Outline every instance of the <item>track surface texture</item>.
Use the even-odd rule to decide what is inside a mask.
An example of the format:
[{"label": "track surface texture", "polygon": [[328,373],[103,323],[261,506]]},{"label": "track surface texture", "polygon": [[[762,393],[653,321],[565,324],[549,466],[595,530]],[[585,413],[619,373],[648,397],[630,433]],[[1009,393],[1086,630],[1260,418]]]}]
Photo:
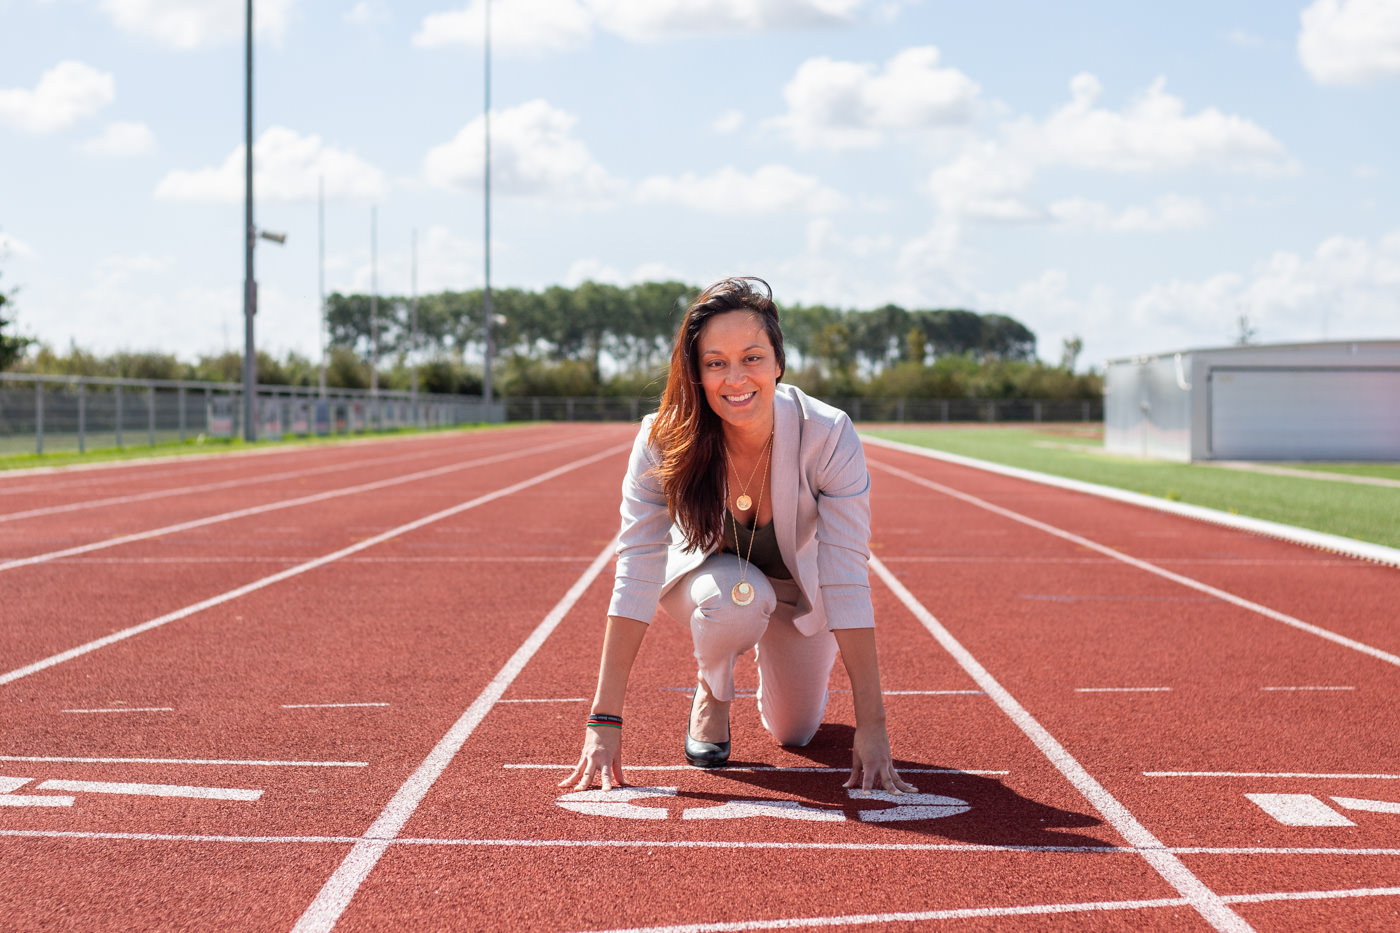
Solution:
[{"label": "track surface texture", "polygon": [[1400,930],[1400,571],[873,446],[873,593],[893,753],[918,795],[845,792],[853,720],[848,682],[838,664],[825,723],[808,748],[778,748],[761,729],[752,699],[756,670],[741,658],[730,769],[686,768],[680,749],[694,674],[685,630],[659,614],[629,683],[624,750],[626,787],[608,793],[555,788],[577,756],[596,671],[630,426],[554,425],[0,478],[0,929],[25,930],[313,930],[739,931],[777,929],[906,930]]}]

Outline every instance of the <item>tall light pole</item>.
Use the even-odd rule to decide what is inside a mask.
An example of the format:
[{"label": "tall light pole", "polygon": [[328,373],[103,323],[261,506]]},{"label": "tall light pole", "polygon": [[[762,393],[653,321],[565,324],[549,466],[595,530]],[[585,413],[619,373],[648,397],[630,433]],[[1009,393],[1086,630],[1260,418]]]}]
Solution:
[{"label": "tall light pole", "polygon": [[416,228],[413,228],[411,238],[411,329],[409,349],[409,360],[411,368],[411,396],[416,427],[417,415],[417,396],[419,384],[418,363],[416,356],[418,345],[418,309]]},{"label": "tall light pole", "polygon": [[318,332],[320,341],[319,395],[323,400],[326,395],[326,369],[328,349],[328,322],[325,286],[324,264],[325,260],[324,175],[318,176],[318,278],[320,319]]},{"label": "tall light pole", "polygon": [[243,365],[244,435],[245,441],[252,442],[257,440],[256,393],[257,373],[254,328],[254,316],[256,312],[256,286],[254,274],[254,246],[256,237],[253,212],[253,0],[246,0],[245,95],[245,284],[244,291],[245,349]]},{"label": "tall light pole", "polygon": [[371,284],[370,307],[371,349],[371,397],[377,399],[378,383],[377,369],[379,354],[377,300],[377,207],[371,206]]},{"label": "tall light pole", "polygon": [[485,0],[484,69],[485,73],[484,128],[484,276],[483,309],[484,368],[483,379],[483,400],[488,420],[493,395],[492,372],[494,354],[493,317],[491,283],[491,234],[490,129],[491,87],[490,0]]}]

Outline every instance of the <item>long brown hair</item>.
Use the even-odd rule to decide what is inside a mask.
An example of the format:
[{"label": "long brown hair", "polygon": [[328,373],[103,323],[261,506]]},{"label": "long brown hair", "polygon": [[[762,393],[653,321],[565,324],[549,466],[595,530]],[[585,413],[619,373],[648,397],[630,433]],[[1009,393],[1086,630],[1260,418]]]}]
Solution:
[{"label": "long brown hair", "polygon": [[724,458],[722,422],[704,396],[701,386],[698,338],[707,320],[719,314],[735,311],[748,311],[758,316],[772,344],[781,377],[786,368],[783,338],[769,283],[752,276],[725,278],[705,288],[690,304],[675,337],[666,386],[648,440],[660,450],[661,462],[655,469],[665,495],[671,519],[679,526],[690,549],[709,550],[718,546],[722,536],[724,508]]}]

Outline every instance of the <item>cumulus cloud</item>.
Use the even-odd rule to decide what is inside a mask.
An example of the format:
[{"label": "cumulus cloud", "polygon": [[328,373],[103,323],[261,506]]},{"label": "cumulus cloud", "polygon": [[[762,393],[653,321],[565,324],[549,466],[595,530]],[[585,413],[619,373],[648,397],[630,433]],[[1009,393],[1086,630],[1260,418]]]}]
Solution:
[{"label": "cumulus cloud", "polygon": [[23,259],[38,259],[38,253],[27,243],[7,233],[0,232],[0,259],[12,257]]},{"label": "cumulus cloud", "polygon": [[788,132],[799,145],[841,149],[879,146],[889,131],[911,131],[966,124],[971,120],[980,90],[976,82],[956,68],[939,67],[940,53],[934,46],[905,49],[886,62],[882,70],[871,64],[816,58],[805,61],[782,90],[789,111],[773,122]]},{"label": "cumulus cloud", "polygon": [[[172,48],[187,50],[240,40],[245,34],[245,3],[241,0],[206,0],[196,3],[185,0],[100,0],[99,7],[124,31],[151,39]],[[257,0],[254,16],[255,37],[280,41],[287,31],[292,10],[298,0]]]},{"label": "cumulus cloud", "polygon": [[1103,203],[1079,197],[1061,200],[1050,205],[1049,214],[1054,220],[1071,228],[1124,232],[1151,232],[1194,229],[1206,226],[1211,221],[1211,212],[1201,200],[1195,198],[1169,194],[1158,198],[1150,205],[1130,206],[1120,211],[1115,211]]},{"label": "cumulus cloud", "polygon": [[[604,31],[630,40],[646,42],[687,37],[721,35],[836,25],[852,21],[870,0],[493,0],[491,7],[492,44],[513,52],[535,53],[578,46],[590,40],[595,31]],[[485,16],[483,0],[470,0],[463,8],[426,15],[412,41],[422,47],[483,43]]]},{"label": "cumulus cloud", "polygon": [[1313,79],[1322,84],[1337,85],[1360,85],[1400,74],[1400,5],[1390,0],[1317,0],[1300,14],[1301,28],[1297,43],[1300,61]]},{"label": "cumulus cloud", "polygon": [[770,163],[751,173],[744,173],[729,166],[705,177],[689,173],[677,177],[653,176],[641,182],[636,191],[638,201],[674,203],[702,212],[731,215],[800,211],[822,213],[841,209],[846,203],[844,196],[811,176],[802,174],[787,166]]},{"label": "cumulus cloud", "polygon": [[[383,172],[352,153],[324,144],[318,135],[303,136],[292,129],[274,126],[265,131],[254,143],[254,190],[259,201],[286,202],[316,200],[319,182],[324,179],[326,197],[369,200],[383,198],[386,188]],[[237,202],[245,197],[245,149],[240,145],[219,166],[201,169],[171,171],[158,185],[154,194],[158,199],[180,201]]]},{"label": "cumulus cloud", "polygon": [[1200,168],[1258,174],[1282,174],[1298,170],[1281,143],[1254,121],[1210,107],[1188,115],[1184,101],[1166,91],[1164,78],[1159,78],[1120,112],[1096,106],[1104,88],[1095,76],[1083,72],[1071,81],[1071,101],[1042,121],[1023,119],[1010,124],[1007,134],[1019,150],[1036,154],[1040,160],[1080,168],[1125,173],[1166,172]]},{"label": "cumulus cloud", "polygon": [[[572,134],[577,118],[538,99],[491,114],[491,172],[493,192],[509,196],[550,199],[559,203],[600,204],[610,199],[620,186],[593,157],[584,143]],[[452,140],[432,148],[425,157],[423,172],[427,181],[438,188],[479,191],[483,181],[484,145],[484,118],[478,117],[464,127]]]},{"label": "cumulus cloud", "polygon": [[721,114],[712,122],[711,127],[717,134],[728,135],[738,132],[743,126],[745,121],[744,113],[736,109],[730,109]]},{"label": "cumulus cloud", "polygon": [[1010,150],[994,142],[983,142],[969,148],[956,159],[935,169],[930,175],[928,188],[940,210],[950,216],[1009,222],[1040,221],[1046,219],[1045,212],[1025,199],[1024,192],[1034,179],[1035,165],[1031,156]]},{"label": "cumulus cloud", "polygon": [[79,61],[63,61],[42,75],[34,89],[0,89],[0,121],[28,133],[43,134],[62,129],[94,114],[111,102],[115,96],[115,83],[113,77]]},{"label": "cumulus cloud", "polygon": [[[593,16],[581,0],[493,0],[491,7],[491,37],[493,49],[509,52],[540,53],[577,46],[587,41],[592,35]],[[417,46],[430,48],[462,44],[482,44],[485,28],[484,0],[472,0],[463,9],[426,15],[412,41]]]},{"label": "cumulus cloud", "polygon": [[155,135],[146,124],[138,122],[116,122],[108,125],[102,134],[83,143],[80,148],[84,153],[95,156],[120,158],[144,155],[154,152],[157,147]]},{"label": "cumulus cloud", "polygon": [[387,5],[377,0],[360,0],[348,11],[344,15],[344,21],[358,27],[368,27],[388,21],[391,17]]}]

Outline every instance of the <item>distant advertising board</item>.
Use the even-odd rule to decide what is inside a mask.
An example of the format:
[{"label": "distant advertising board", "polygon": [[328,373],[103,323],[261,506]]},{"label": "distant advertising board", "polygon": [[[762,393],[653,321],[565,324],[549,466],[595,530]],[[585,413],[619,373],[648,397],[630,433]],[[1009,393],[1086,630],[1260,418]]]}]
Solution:
[{"label": "distant advertising board", "polygon": [[263,399],[261,403],[261,412],[259,438],[267,440],[280,440],[283,433],[283,425],[282,402],[277,399]]},{"label": "distant advertising board", "polygon": [[348,430],[353,433],[363,431],[365,426],[365,412],[363,403],[359,402],[354,402],[349,405],[348,420]]},{"label": "distant advertising board", "polygon": [[311,400],[298,400],[292,404],[291,430],[294,435],[305,436],[310,433],[311,419]]},{"label": "distant advertising board", "polygon": [[324,436],[329,434],[331,429],[331,404],[326,401],[316,401],[314,411],[314,421],[315,435]]},{"label": "distant advertising board", "polygon": [[209,438],[230,439],[234,436],[234,399],[228,395],[209,398],[207,406],[207,431]]}]

